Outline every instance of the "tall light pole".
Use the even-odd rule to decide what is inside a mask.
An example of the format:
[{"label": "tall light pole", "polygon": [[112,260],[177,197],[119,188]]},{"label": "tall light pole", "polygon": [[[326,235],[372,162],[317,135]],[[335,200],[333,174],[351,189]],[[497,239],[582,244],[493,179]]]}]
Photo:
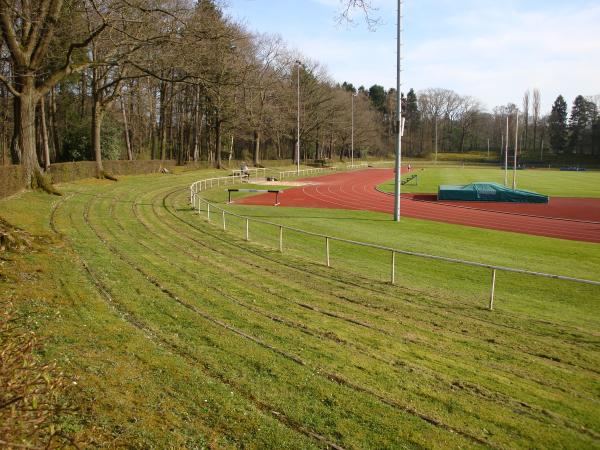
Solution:
[{"label": "tall light pole", "polygon": [[505,150],[505,154],[504,181],[504,185],[507,186],[508,184],[508,163],[509,131],[509,118],[507,114],[506,123],[506,131]]},{"label": "tall light pole", "polygon": [[354,99],[358,94],[358,92],[354,93],[352,93],[352,121],[351,142],[351,165],[353,168],[354,164]]},{"label": "tall light pole", "polygon": [[298,60],[296,60],[297,70],[297,133],[296,150],[296,154],[297,176],[300,172],[300,70],[301,62]]},{"label": "tall light pole", "polygon": [[394,221],[399,222],[400,220],[400,191],[401,167],[402,129],[401,94],[401,49],[402,43],[401,39],[402,35],[402,0],[398,0],[397,17],[397,105],[396,109],[397,117],[397,144],[395,160],[395,183],[394,206]]},{"label": "tall light pole", "polygon": [[519,118],[519,115],[517,111],[516,117],[515,144],[514,155],[513,176],[512,189],[515,190],[516,188],[516,177],[517,163],[518,141]]},{"label": "tall light pole", "polygon": [[435,164],[437,164],[438,154],[438,128],[437,117],[437,113],[436,111],[435,120]]}]

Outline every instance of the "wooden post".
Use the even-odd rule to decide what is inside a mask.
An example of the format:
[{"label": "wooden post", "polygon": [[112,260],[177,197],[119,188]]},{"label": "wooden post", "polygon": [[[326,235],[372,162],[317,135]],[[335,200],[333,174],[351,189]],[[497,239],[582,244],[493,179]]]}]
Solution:
[{"label": "wooden post", "polygon": [[491,289],[489,307],[489,311],[493,310],[494,298],[495,291],[496,275],[496,269],[493,269],[492,272]]},{"label": "wooden post", "polygon": [[226,228],[226,218],[225,216],[226,214],[224,210],[222,212],[222,217],[223,229],[225,232]]},{"label": "wooden post", "polygon": [[283,226],[280,226],[279,229],[279,250],[282,254],[283,252]]},{"label": "wooden post", "polygon": [[330,241],[329,237],[326,237],[326,263],[327,267],[330,267]]},{"label": "wooden post", "polygon": [[249,241],[249,219],[246,219],[246,241]]},{"label": "wooden post", "polygon": [[392,251],[391,268],[391,284],[394,285],[395,283],[395,268],[396,252]]},{"label": "wooden post", "polygon": [[210,221],[210,203],[207,202],[207,220]]}]

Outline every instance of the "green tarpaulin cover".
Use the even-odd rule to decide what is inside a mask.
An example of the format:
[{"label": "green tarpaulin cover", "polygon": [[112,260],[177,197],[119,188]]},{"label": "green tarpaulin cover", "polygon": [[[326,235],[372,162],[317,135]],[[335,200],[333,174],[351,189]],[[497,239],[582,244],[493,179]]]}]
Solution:
[{"label": "green tarpaulin cover", "polygon": [[480,201],[499,202],[540,203],[548,203],[550,197],[533,192],[521,190],[513,190],[498,183],[484,182],[479,182],[466,185],[440,185],[438,191],[438,200]]}]

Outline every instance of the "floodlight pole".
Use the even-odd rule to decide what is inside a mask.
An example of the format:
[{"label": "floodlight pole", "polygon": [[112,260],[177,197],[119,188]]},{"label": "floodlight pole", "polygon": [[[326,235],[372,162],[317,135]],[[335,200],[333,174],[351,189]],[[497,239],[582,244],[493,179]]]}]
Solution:
[{"label": "floodlight pole", "polygon": [[435,121],[435,164],[437,164],[438,154],[438,129],[437,116],[437,112],[436,110]]},{"label": "floodlight pole", "polygon": [[354,164],[354,99],[358,94],[358,92],[352,94],[352,121],[351,142],[351,165],[353,168]]},{"label": "floodlight pole", "polygon": [[519,118],[519,116],[518,111],[516,115],[515,144],[514,156],[513,173],[513,178],[512,189],[515,190],[516,188],[516,179],[517,163],[518,141]]},{"label": "floodlight pole", "polygon": [[507,114],[506,125],[506,130],[505,151],[505,168],[504,185],[507,186],[508,184],[508,153],[509,131],[509,118]]},{"label": "floodlight pole", "polygon": [[398,0],[397,17],[397,103],[396,107],[397,117],[397,144],[395,160],[395,183],[394,206],[394,221],[399,222],[400,220],[400,193],[401,165],[402,135],[402,127],[401,94],[401,49],[402,43],[401,39],[402,35],[402,0]]},{"label": "floodlight pole", "polygon": [[297,66],[297,132],[296,153],[296,157],[297,175],[301,174],[300,173],[300,67],[301,63],[298,59],[296,62]]}]

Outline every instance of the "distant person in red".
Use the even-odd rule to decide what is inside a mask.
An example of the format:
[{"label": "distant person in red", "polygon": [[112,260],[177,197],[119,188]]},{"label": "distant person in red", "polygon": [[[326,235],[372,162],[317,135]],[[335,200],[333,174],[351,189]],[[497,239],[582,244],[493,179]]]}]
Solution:
[{"label": "distant person in red", "polygon": [[408,165],[408,171],[410,172],[412,168],[410,162]]}]

